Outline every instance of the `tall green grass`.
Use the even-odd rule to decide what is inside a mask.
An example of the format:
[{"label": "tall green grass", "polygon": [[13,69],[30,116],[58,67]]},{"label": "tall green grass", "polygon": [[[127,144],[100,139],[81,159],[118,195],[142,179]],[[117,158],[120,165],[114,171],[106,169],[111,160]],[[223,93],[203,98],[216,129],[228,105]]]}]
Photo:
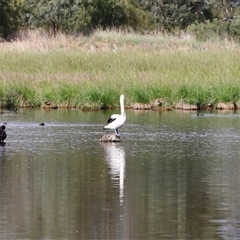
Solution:
[{"label": "tall green grass", "polygon": [[[119,95],[124,93],[127,97],[127,103],[130,104],[135,102],[148,103],[157,98],[165,99],[170,104],[174,104],[181,100],[191,104],[198,104],[203,107],[210,103],[240,101],[240,56],[237,44],[231,49],[224,49],[196,50],[191,40],[191,50],[180,49],[168,51],[159,47],[145,48],[146,39],[142,42],[142,46],[135,47],[131,41],[131,46],[122,44],[123,40],[121,37],[121,46],[114,50],[110,49],[102,51],[81,48],[76,44],[71,48],[61,47],[40,51],[16,49],[5,49],[0,45],[0,97],[0,103],[1,107],[18,106],[41,106],[44,102],[49,101],[54,105],[66,107],[99,108],[115,107],[119,105]],[[150,42],[159,43],[151,37]],[[137,38],[137,45],[142,39]],[[160,44],[164,45],[160,39]],[[185,42],[184,46],[188,46]]]}]

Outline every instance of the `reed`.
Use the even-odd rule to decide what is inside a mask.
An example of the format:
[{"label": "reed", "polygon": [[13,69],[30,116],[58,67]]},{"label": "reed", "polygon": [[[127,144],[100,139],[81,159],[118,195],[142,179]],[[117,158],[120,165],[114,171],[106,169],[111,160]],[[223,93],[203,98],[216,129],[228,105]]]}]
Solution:
[{"label": "reed", "polygon": [[90,38],[80,37],[76,38],[72,37],[60,36],[55,39],[36,37],[36,44],[31,38],[11,43],[0,43],[0,103],[2,107],[19,106],[39,106],[48,100],[54,105],[65,107],[102,108],[115,107],[119,105],[119,94],[125,94],[129,104],[136,102],[148,103],[157,98],[162,98],[171,104],[175,104],[181,99],[189,103],[204,106],[209,103],[240,101],[240,89],[239,80],[240,64],[239,45],[229,40],[218,42],[214,45],[214,40],[210,42],[198,42],[191,37],[183,37],[175,38],[167,36],[143,36],[131,34],[124,34],[117,32],[107,32],[99,31]]}]

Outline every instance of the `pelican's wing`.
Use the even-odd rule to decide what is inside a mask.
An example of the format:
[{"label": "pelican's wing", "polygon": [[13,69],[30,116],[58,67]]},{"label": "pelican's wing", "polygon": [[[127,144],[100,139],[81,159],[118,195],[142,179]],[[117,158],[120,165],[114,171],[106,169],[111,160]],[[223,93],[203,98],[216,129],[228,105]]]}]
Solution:
[{"label": "pelican's wing", "polygon": [[107,122],[107,124],[111,123],[115,120],[117,119],[115,118],[110,117]]}]

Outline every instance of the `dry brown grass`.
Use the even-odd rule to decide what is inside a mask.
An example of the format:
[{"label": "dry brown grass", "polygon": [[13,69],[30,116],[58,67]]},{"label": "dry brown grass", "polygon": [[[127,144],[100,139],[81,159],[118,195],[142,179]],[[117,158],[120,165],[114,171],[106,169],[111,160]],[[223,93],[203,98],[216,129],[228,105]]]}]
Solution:
[{"label": "dry brown grass", "polygon": [[240,46],[239,43],[227,38],[222,41],[214,39],[209,40],[205,42],[198,42],[193,35],[185,33],[178,36],[169,35],[160,33],[140,35],[135,33],[118,31],[106,31],[98,30],[88,37],[80,35],[78,36],[67,36],[59,33],[55,38],[47,35],[47,33],[39,30],[30,31],[21,33],[15,41],[9,42],[0,42],[0,50],[6,52],[16,51],[41,52],[46,52],[54,50],[73,50],[95,52],[125,50],[132,50],[157,51],[199,51],[230,50],[240,50]]}]

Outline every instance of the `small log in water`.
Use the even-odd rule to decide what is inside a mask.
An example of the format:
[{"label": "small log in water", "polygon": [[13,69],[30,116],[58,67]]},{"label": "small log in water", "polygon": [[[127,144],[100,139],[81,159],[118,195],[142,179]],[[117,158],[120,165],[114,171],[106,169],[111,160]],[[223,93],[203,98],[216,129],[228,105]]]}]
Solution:
[{"label": "small log in water", "polygon": [[121,142],[121,138],[120,138],[115,135],[103,135],[103,136],[100,140],[99,138],[99,142]]}]

